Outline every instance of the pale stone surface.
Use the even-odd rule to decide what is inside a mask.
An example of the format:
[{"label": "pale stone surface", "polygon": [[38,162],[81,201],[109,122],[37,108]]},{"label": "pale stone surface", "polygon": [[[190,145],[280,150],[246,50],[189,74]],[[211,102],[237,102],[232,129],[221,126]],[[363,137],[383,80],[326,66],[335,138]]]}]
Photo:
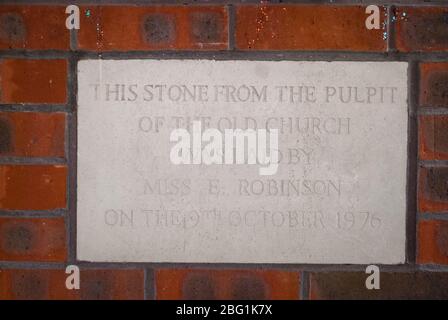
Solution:
[{"label": "pale stone surface", "polygon": [[[269,263],[403,263],[405,259],[406,173],[407,159],[407,62],[338,62],[167,60],[84,60],[78,64],[78,162],[77,259],[91,261],[181,262]],[[178,124],[183,127],[198,116],[211,128],[225,129],[231,123],[242,129],[248,126],[279,128],[279,147],[282,157],[277,173],[270,176],[259,176],[257,165],[173,165],[170,161],[170,133]]]}]

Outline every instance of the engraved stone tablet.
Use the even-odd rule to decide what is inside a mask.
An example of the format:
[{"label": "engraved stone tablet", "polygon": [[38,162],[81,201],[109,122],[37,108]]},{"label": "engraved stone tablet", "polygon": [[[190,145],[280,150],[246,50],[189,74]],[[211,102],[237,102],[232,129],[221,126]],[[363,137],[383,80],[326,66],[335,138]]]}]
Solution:
[{"label": "engraved stone tablet", "polygon": [[[149,60],[85,60],[78,63],[77,258],[86,261],[236,263],[377,263],[396,264],[405,262],[406,186],[408,113],[407,104],[407,62],[319,62],[273,61]],[[269,151],[278,155],[278,166],[265,175],[260,169],[268,167],[261,156],[255,161],[208,163],[203,153],[215,142],[225,150],[225,132],[238,132],[253,132],[261,142],[260,134],[278,132],[278,148]],[[177,164],[170,156],[179,140],[169,140],[177,129],[190,134],[191,153],[182,153],[190,163]],[[227,155],[233,160],[239,150],[236,143]],[[243,137],[242,143],[248,159],[250,142]],[[214,134],[214,140],[204,134],[207,129]]]}]

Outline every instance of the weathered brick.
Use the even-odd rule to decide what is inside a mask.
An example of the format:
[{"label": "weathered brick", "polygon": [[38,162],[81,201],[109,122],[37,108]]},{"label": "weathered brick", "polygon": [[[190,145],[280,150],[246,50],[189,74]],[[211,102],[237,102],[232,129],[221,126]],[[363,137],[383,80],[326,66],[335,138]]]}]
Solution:
[{"label": "weathered brick", "polygon": [[423,220],[419,222],[418,229],[418,258],[417,256],[418,263],[427,264],[448,264],[448,221]]},{"label": "weathered brick", "polygon": [[365,285],[365,281],[369,275],[362,272],[330,272],[328,273],[312,273],[310,277],[310,299],[341,299],[345,300],[354,299],[448,299],[448,273],[434,272],[417,272],[413,273],[409,272],[398,273],[380,272],[380,290],[368,290]]},{"label": "weathered brick", "polygon": [[421,107],[448,107],[448,63],[439,63],[424,63],[420,65],[420,90],[419,103]]},{"label": "weathered brick", "polygon": [[105,300],[112,299],[127,300],[144,299],[144,274],[143,270],[133,269],[119,269],[115,270],[97,269],[81,269],[80,276],[80,290],[68,290],[65,285],[67,275],[64,270],[54,269],[33,270],[31,269],[0,269],[0,300],[4,299],[11,300],[26,300],[30,299],[34,300],[63,299],[81,299],[92,300],[96,299]]},{"label": "weathered brick", "polygon": [[226,49],[228,45],[228,17],[226,8],[221,6],[141,6],[137,7],[125,6],[84,6],[81,10],[81,28],[78,34],[78,47],[83,50],[106,51],[117,50],[121,51],[134,50],[154,50],[165,49],[188,50],[205,50]]},{"label": "weathered brick", "polygon": [[191,35],[195,42],[207,44],[218,43],[222,42],[222,30],[225,30],[226,26],[225,25],[226,21],[221,17],[223,17],[222,13],[218,12],[193,12],[190,14],[191,28]]},{"label": "weathered brick", "polygon": [[420,159],[425,160],[444,160],[448,159],[448,116],[420,116],[419,121],[419,149]]},{"label": "weathered brick", "polygon": [[82,289],[80,293],[80,298],[89,300],[98,299],[102,300],[117,299],[121,300],[125,299],[134,300],[144,298],[144,274],[143,270],[134,269],[136,270],[89,270],[81,271],[81,283]]},{"label": "weathered brick", "polygon": [[399,51],[408,52],[416,51],[420,52],[445,51],[448,49],[448,7],[399,7],[395,10],[396,26],[396,46]]},{"label": "weathered brick", "polygon": [[157,46],[168,46],[175,42],[176,36],[176,31],[174,19],[167,14],[153,13],[143,17],[142,28],[142,33],[143,41],[152,45]]},{"label": "weathered brick", "polygon": [[6,5],[0,6],[0,49],[20,49],[35,50],[57,49],[64,50],[69,49],[70,31],[65,27],[65,22],[67,15],[65,12],[65,6],[44,6],[34,5],[30,6]]},{"label": "weathered brick", "polygon": [[0,260],[17,261],[65,261],[66,257],[66,235],[64,218],[16,218],[2,217],[0,220]]},{"label": "weathered brick", "polygon": [[64,157],[65,135],[65,113],[46,113],[24,112],[0,112],[0,156],[42,157]]},{"label": "weathered brick", "polygon": [[216,299],[220,300],[227,299],[255,300],[270,299],[298,299],[299,287],[300,282],[298,273],[294,272],[263,270],[201,270],[179,269],[165,269],[156,271],[156,291],[157,299]]},{"label": "weathered brick", "polygon": [[425,212],[442,212],[448,210],[448,167],[421,167],[419,171],[419,184],[418,198],[419,210]]},{"label": "weathered brick", "polygon": [[47,59],[5,59],[0,61],[0,103],[65,103],[67,94],[67,64],[66,60],[56,59],[57,60]]},{"label": "weathered brick", "polygon": [[0,209],[15,210],[44,210],[66,208],[66,187],[67,167],[63,165],[0,165]]},{"label": "weathered brick", "polygon": [[[386,51],[387,45],[383,35],[386,29],[376,29],[368,30],[365,26],[365,21],[368,16],[365,12],[366,7],[362,6],[288,5],[243,5],[236,8],[236,47],[244,50],[252,49],[261,50],[336,50],[359,51]],[[385,9],[381,8],[381,24],[383,27]]]}]

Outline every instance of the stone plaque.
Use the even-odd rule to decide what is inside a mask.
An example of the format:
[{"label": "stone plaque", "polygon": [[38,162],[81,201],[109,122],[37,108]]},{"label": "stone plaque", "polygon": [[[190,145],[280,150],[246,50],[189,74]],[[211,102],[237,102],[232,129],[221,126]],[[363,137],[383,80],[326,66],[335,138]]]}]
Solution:
[{"label": "stone plaque", "polygon": [[[77,258],[86,261],[142,262],[255,263],[377,263],[396,264],[405,262],[406,186],[408,113],[407,102],[407,62],[319,62],[271,61],[157,60],[83,60],[78,66]],[[243,135],[242,140],[226,140],[228,132]],[[262,141],[266,147],[264,157],[261,153]],[[240,150],[247,152],[237,161]],[[258,144],[251,140],[253,133]]]}]

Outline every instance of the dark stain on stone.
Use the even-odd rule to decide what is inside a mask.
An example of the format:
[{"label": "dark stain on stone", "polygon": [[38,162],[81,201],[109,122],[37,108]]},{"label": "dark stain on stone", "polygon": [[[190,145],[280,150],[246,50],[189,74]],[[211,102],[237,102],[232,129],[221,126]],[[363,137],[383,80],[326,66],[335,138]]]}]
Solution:
[{"label": "dark stain on stone", "polygon": [[430,16],[409,16],[407,21],[403,22],[403,29],[405,38],[411,49],[423,49],[427,47],[444,45],[444,46],[448,45],[448,12],[443,12],[441,13],[435,13]]},{"label": "dark stain on stone", "polygon": [[448,106],[448,72],[439,72],[435,71],[428,78],[428,88],[426,93],[427,97],[427,101],[426,103],[432,106]]},{"label": "dark stain on stone", "polygon": [[235,277],[232,282],[232,299],[243,300],[262,300],[267,298],[266,289],[265,284],[262,279],[255,276],[251,276],[247,275],[248,276],[243,276]]},{"label": "dark stain on stone", "polygon": [[8,120],[4,118],[0,118],[0,154],[5,153],[11,152],[13,148],[12,137],[12,129],[10,124]]},{"label": "dark stain on stone", "polygon": [[173,20],[170,16],[162,14],[153,14],[145,16],[142,24],[144,41],[151,44],[158,44],[169,43],[174,42],[175,36],[175,25]]},{"label": "dark stain on stone", "polygon": [[223,23],[221,15],[217,13],[193,13],[192,16],[192,36],[195,41],[202,43],[215,43],[221,41],[221,31],[223,28]]},{"label": "dark stain on stone", "polygon": [[439,250],[446,256],[448,257],[448,223],[442,222],[441,223],[438,227],[436,233],[436,239]]},{"label": "dark stain on stone", "polygon": [[47,299],[48,287],[47,281],[35,273],[27,272],[23,272],[17,271],[13,278],[12,283],[12,292],[15,299],[22,300],[36,300]]},{"label": "dark stain on stone", "polygon": [[216,299],[215,292],[215,286],[213,281],[208,275],[196,274],[191,274],[186,277],[184,282],[183,291],[183,298],[190,300],[209,300]]},{"label": "dark stain on stone", "polygon": [[112,286],[113,280],[112,276],[106,274],[101,272],[102,273],[95,273],[95,276],[91,278],[84,277],[85,280],[82,282],[81,289],[81,299],[88,300],[111,300],[113,297],[113,290]]},{"label": "dark stain on stone", "polygon": [[26,253],[32,248],[33,244],[33,233],[28,227],[21,225],[14,225],[5,230],[5,232],[3,244],[3,248],[6,252],[21,253],[21,254]]},{"label": "dark stain on stone", "polygon": [[17,42],[24,41],[26,37],[26,28],[23,19],[21,15],[16,13],[4,13],[0,15],[0,40],[9,42],[13,43]]},{"label": "dark stain on stone", "polygon": [[448,201],[448,167],[435,167],[427,169],[426,183],[426,187],[425,189],[426,193],[431,200],[440,201]]}]

